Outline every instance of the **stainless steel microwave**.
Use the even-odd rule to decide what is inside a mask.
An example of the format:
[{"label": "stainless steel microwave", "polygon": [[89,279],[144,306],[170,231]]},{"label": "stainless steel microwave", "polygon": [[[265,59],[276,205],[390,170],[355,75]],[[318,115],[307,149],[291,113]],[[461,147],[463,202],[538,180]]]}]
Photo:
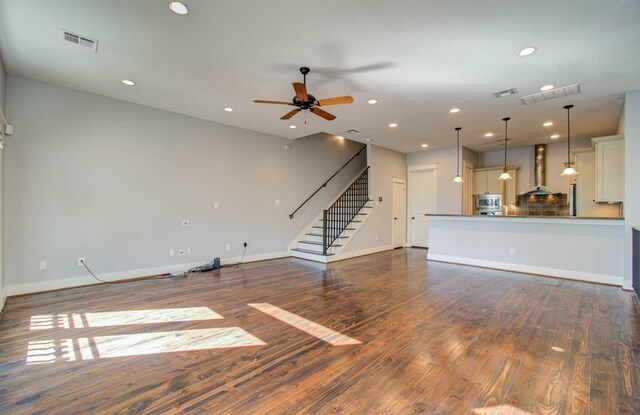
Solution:
[{"label": "stainless steel microwave", "polygon": [[474,197],[474,214],[483,214],[500,215],[502,212],[502,194],[475,194]]}]

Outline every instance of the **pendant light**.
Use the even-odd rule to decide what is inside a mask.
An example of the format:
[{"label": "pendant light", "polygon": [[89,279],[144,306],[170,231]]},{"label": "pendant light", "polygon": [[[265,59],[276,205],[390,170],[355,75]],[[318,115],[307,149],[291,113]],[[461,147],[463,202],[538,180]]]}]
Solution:
[{"label": "pendant light", "polygon": [[507,146],[508,138],[507,133],[508,121],[512,118],[508,117],[506,117],[502,119],[505,123],[504,149],[504,164],[503,173],[499,176],[499,180],[508,180],[512,179],[511,175],[507,172]]},{"label": "pendant light", "polygon": [[457,174],[455,178],[453,180],[454,183],[463,183],[463,180],[460,175],[459,165],[460,157],[460,138],[459,134],[460,134],[461,127],[456,127],[455,129],[457,133]]},{"label": "pendant light", "polygon": [[573,105],[567,105],[562,108],[567,109],[567,162],[563,164],[565,164],[565,168],[561,176],[569,176],[576,175],[579,173],[575,170],[574,165],[571,161],[570,152],[570,109],[573,108]]}]

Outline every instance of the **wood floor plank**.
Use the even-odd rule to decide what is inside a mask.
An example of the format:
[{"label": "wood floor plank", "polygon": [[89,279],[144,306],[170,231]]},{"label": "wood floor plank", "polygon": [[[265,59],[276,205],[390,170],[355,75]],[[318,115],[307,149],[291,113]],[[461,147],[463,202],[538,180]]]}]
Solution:
[{"label": "wood floor plank", "polygon": [[[290,258],[245,264],[185,278],[98,285],[8,299],[0,326],[0,414],[418,414],[628,414],[640,412],[640,319],[634,311],[632,294],[613,287],[427,261],[425,249],[401,249],[326,265]],[[306,333],[248,305],[267,303],[305,319]],[[320,326],[361,343],[334,346],[313,335]]]}]

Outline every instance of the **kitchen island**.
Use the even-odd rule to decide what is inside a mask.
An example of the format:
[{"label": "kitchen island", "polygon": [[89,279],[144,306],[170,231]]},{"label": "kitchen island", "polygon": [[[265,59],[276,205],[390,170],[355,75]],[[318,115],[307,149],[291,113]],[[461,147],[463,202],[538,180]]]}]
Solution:
[{"label": "kitchen island", "polygon": [[433,260],[586,281],[623,286],[625,234],[624,219],[556,216],[477,216],[433,214],[429,216],[428,259]]}]

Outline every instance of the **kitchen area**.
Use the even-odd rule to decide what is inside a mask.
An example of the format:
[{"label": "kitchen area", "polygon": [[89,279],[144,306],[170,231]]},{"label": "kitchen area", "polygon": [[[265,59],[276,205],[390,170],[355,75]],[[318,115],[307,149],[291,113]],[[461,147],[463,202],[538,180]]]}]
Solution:
[{"label": "kitchen area", "polygon": [[[428,259],[433,260],[614,285],[631,288],[625,279],[625,235],[624,202],[625,179],[624,134],[580,140],[570,150],[570,159],[567,163],[567,142],[543,144],[512,149],[506,162],[502,151],[479,154],[475,160],[467,160],[479,166],[463,176],[460,212],[428,213]],[[567,167],[572,167],[577,174],[563,175]],[[499,178],[506,171],[510,178],[505,180]]]}]

